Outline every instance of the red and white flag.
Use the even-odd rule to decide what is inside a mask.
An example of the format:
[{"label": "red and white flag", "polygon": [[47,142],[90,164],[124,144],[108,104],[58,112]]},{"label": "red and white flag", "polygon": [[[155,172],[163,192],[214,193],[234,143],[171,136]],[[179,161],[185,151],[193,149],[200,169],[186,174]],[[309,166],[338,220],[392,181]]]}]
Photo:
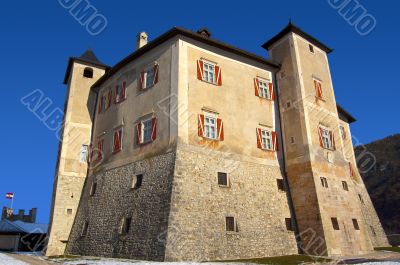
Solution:
[{"label": "red and white flag", "polygon": [[6,198],[9,199],[13,199],[14,195],[14,193],[8,192],[10,193],[6,193]]}]

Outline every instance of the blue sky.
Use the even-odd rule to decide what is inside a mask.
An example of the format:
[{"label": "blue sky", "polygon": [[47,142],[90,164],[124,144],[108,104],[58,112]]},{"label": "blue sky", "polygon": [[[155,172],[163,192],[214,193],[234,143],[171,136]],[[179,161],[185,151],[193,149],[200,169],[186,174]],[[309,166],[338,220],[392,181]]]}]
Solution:
[{"label": "blue sky", "polygon": [[0,106],[2,128],[0,132],[3,150],[0,154],[0,160],[2,165],[0,187],[0,206],[9,205],[9,201],[4,198],[7,191],[16,192],[14,209],[39,207],[38,221],[48,223],[58,143],[54,134],[20,102],[20,98],[36,89],[42,90],[45,96],[52,100],[52,108],[63,108],[66,87],[62,83],[69,56],[79,56],[90,46],[102,62],[112,65],[135,49],[135,35],[141,31],[147,31],[151,40],[175,25],[194,30],[206,26],[215,38],[266,57],[266,51],[259,47],[288,23],[289,18],[300,27],[335,50],[329,56],[332,75],[337,101],[359,120],[352,126],[352,132],[362,144],[399,132],[399,86],[396,80],[399,74],[399,37],[397,17],[400,4],[395,1],[381,1],[363,0],[359,1],[377,21],[376,29],[366,36],[362,36],[325,0],[295,1],[214,1],[210,2],[166,1],[93,1],[89,1],[107,20],[107,28],[96,36],[91,36],[57,0],[27,1],[4,1],[0,10],[1,39],[0,43],[2,102]]}]

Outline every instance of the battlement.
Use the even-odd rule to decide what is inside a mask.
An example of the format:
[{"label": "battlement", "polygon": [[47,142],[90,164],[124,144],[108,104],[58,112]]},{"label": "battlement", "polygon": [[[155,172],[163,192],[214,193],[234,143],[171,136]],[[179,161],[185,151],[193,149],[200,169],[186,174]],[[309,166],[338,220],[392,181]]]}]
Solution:
[{"label": "battlement", "polygon": [[18,214],[14,214],[13,209],[7,207],[3,207],[2,214],[2,220],[6,219],[12,221],[18,221],[16,220],[22,221],[28,223],[35,223],[36,221],[37,212],[37,208],[33,208],[30,210],[28,215],[25,215],[25,210],[22,209],[18,210]]}]

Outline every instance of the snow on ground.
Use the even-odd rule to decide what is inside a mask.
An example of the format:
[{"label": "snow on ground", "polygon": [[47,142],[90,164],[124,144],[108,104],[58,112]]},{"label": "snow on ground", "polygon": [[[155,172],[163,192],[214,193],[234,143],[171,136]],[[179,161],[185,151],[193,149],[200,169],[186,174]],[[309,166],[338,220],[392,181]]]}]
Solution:
[{"label": "snow on ground", "polygon": [[27,263],[14,259],[7,255],[2,253],[0,253],[0,265],[28,265]]}]

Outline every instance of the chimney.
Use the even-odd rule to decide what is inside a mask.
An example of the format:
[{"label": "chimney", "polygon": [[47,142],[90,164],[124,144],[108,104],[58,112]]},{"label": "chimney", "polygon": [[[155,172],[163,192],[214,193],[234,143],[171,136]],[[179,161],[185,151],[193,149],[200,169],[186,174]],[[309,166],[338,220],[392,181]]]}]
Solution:
[{"label": "chimney", "polygon": [[211,32],[206,28],[201,28],[196,32],[201,35],[202,35],[202,36],[207,38],[211,37]]},{"label": "chimney", "polygon": [[137,35],[136,45],[136,49],[139,49],[146,45],[148,41],[148,36],[146,32],[142,32]]},{"label": "chimney", "polygon": [[37,208],[32,208],[29,212],[29,222],[31,223],[35,223],[36,221],[37,212]]}]

